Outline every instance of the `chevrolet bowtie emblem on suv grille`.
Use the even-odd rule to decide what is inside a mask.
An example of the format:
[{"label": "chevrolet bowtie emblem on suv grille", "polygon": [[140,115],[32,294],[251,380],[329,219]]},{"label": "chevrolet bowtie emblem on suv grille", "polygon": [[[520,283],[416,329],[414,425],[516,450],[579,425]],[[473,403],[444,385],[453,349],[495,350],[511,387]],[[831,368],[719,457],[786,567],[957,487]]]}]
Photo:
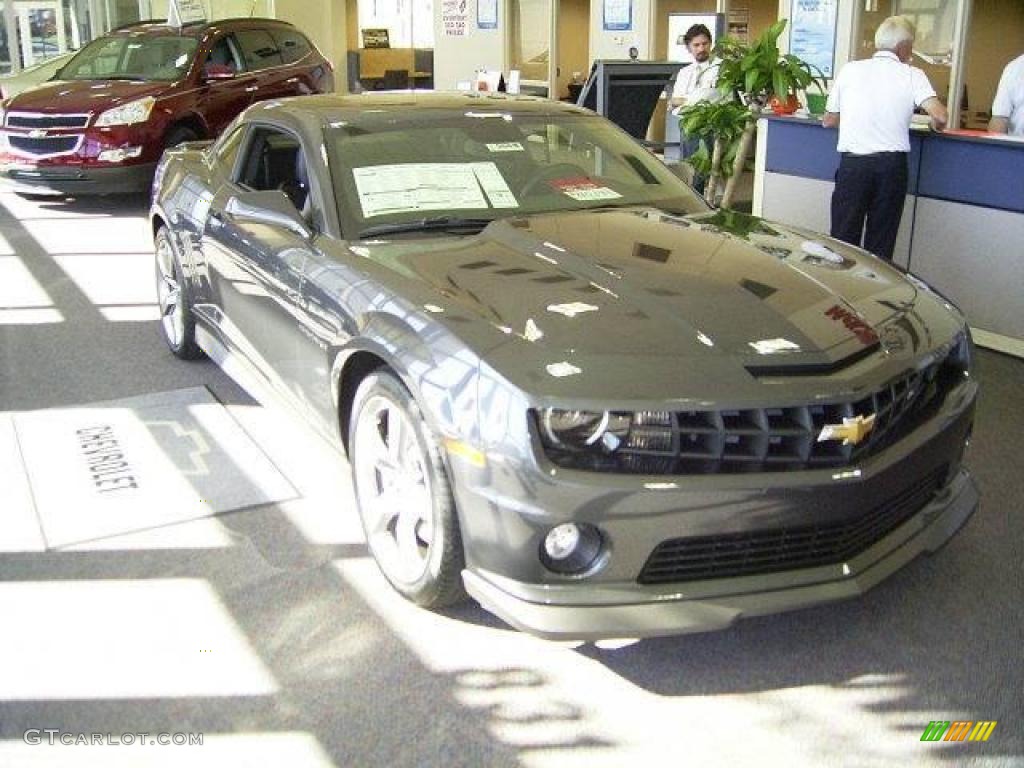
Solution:
[{"label": "chevrolet bowtie emblem on suv grille", "polygon": [[853,418],[844,418],[842,425],[825,425],[817,438],[818,442],[830,440],[842,440],[844,445],[850,444],[855,445],[861,442],[874,429],[876,415],[872,414],[866,417],[859,415]]},{"label": "chevrolet bowtie emblem on suv grille", "polygon": [[43,138],[47,137],[47,131],[42,129],[34,129],[29,132],[28,136],[33,139]]}]

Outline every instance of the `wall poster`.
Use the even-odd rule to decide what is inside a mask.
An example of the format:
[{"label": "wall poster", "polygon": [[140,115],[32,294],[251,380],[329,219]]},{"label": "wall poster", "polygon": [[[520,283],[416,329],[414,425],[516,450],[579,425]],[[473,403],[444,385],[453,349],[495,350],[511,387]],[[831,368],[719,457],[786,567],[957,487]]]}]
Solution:
[{"label": "wall poster", "polygon": [[603,0],[603,29],[606,31],[627,31],[632,29],[632,0]]},{"label": "wall poster", "polygon": [[443,0],[442,7],[442,24],[445,36],[454,37],[463,37],[467,36],[467,0]]},{"label": "wall poster", "polygon": [[790,53],[797,56],[818,70],[826,78],[834,78],[835,39],[836,39],[838,0],[792,0],[790,43]]},{"label": "wall poster", "polygon": [[477,7],[477,27],[480,29],[497,29],[498,25],[498,4],[497,0],[478,0]]}]

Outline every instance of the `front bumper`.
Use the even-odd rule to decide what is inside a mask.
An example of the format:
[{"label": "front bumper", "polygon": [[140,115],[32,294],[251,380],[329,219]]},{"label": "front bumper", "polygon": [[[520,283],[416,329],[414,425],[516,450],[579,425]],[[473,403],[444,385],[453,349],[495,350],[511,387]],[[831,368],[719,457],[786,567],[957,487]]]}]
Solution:
[{"label": "front bumper", "polygon": [[79,165],[36,165],[25,163],[0,163],[0,182],[5,190],[31,194],[74,195],[97,195],[132,194],[149,190],[157,163],[147,163],[110,167],[94,167]]},{"label": "front bumper", "polygon": [[[727,474],[638,476],[561,469],[529,455],[491,452],[476,468],[453,458],[451,467],[466,561],[463,577],[468,592],[487,608],[512,625],[543,637],[578,640],[653,636],[719,629],[744,616],[766,614],[847,598],[866,591],[920,553],[934,550],[954,534],[978,506],[978,490],[961,464],[974,421],[977,381],[965,376],[930,416],[898,441],[846,468]],[[554,525],[569,521],[590,523],[601,531],[605,550],[590,571],[576,577],[553,574],[539,560],[544,538]],[[677,560],[658,559],[664,551]]]},{"label": "front bumper", "polygon": [[[662,594],[645,602],[592,604],[563,603],[571,594],[564,586],[537,590],[528,598],[522,585],[486,572],[463,571],[466,590],[485,608],[518,629],[552,640],[594,640],[616,638],[642,638],[725,629],[741,618],[776,613],[828,603],[858,596],[882,581],[922,553],[936,552],[961,528],[980,505],[976,484],[962,468],[934,499],[907,522],[847,563],[801,572],[792,585],[784,586],[788,574],[775,574],[770,580],[762,575],[730,580],[727,586],[716,582],[690,583],[674,594]],[[713,596],[691,597],[707,590],[721,591],[724,586],[727,591]]]}]

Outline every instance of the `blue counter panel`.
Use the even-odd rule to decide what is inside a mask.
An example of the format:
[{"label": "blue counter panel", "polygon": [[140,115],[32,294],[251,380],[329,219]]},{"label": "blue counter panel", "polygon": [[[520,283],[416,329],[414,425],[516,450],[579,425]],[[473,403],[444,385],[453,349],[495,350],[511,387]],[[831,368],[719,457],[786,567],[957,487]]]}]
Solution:
[{"label": "blue counter panel", "polygon": [[839,156],[836,150],[837,131],[825,129],[817,122],[802,123],[795,121],[769,119],[768,124],[769,135],[766,160],[766,171],[833,182],[839,162]]},{"label": "blue counter panel", "polygon": [[[833,182],[840,158],[836,149],[837,131],[823,128],[819,122],[790,119],[768,119],[769,136],[766,159],[766,171],[771,172]],[[922,137],[913,133],[910,137],[911,151],[907,194],[917,194],[917,182],[922,143]]]},{"label": "blue counter panel", "polygon": [[1018,145],[1001,146],[990,142],[975,142],[936,137],[924,142],[924,162],[919,179],[919,194],[926,197],[1024,214],[1024,149]]}]

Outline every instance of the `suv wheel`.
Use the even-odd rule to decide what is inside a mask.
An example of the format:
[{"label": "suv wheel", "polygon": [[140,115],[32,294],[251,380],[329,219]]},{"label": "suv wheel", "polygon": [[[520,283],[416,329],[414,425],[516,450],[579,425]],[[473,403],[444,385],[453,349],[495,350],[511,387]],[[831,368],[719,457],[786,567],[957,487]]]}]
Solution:
[{"label": "suv wheel", "polygon": [[174,126],[168,133],[165,138],[164,147],[166,149],[172,148],[184,142],[194,141],[199,139],[199,135],[192,129],[186,126]]}]

